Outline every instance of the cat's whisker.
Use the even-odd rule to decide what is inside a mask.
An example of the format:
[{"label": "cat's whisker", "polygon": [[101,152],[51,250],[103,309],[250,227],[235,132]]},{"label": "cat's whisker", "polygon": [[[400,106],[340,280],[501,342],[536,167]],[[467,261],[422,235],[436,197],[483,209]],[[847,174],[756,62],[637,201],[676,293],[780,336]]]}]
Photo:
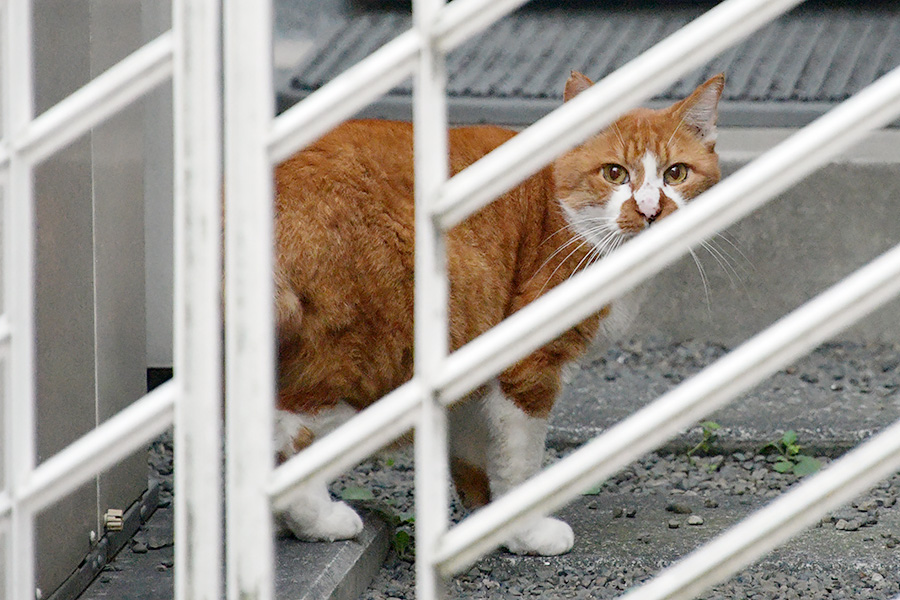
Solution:
[{"label": "cat's whisker", "polygon": [[[576,247],[572,249],[566,257],[562,259],[558,265],[553,270],[547,278],[542,287],[539,293],[543,294],[555,275],[563,265],[565,265],[572,256],[574,254],[584,246],[590,243],[589,241],[583,238],[576,237],[569,242],[576,241],[580,242]],[[554,254],[558,254],[561,249],[556,251]],[[578,267],[574,269],[577,271]],[[547,261],[543,264],[546,265]]]},{"label": "cat's whisker", "polygon": [[618,126],[615,122],[613,123],[612,124],[612,128],[616,136],[621,143],[623,148],[627,148],[627,145],[624,140],[622,135],[618,128]]},{"label": "cat's whisker", "polygon": [[690,249],[689,252],[694,261],[700,275],[702,284],[703,285],[708,314],[711,316],[711,307],[709,286],[705,270],[697,255],[693,249]]},{"label": "cat's whisker", "polygon": [[597,249],[599,254],[603,257],[607,256],[616,249],[622,242],[624,238],[619,235],[617,231],[613,231],[604,239],[602,244]]},{"label": "cat's whisker", "polygon": [[[733,249],[740,257],[746,267],[749,267],[749,271],[755,271],[755,266],[749,258],[733,240],[724,232],[719,232],[709,241],[713,242],[720,239]],[[734,257],[728,254],[732,259],[733,262],[737,262]]]},{"label": "cat's whisker", "polygon": [[711,255],[729,279],[732,289],[736,289],[738,282],[743,284],[743,279],[731,263],[729,259],[715,246],[708,242],[701,242],[701,246]]},{"label": "cat's whisker", "polygon": [[718,243],[717,236],[706,242],[718,252],[729,264],[736,276],[740,279],[742,283],[747,276],[751,276],[756,268],[746,255],[730,240],[724,237],[720,238],[738,255],[733,254],[723,245]]},{"label": "cat's whisker", "polygon": [[[560,246],[537,268],[529,279],[527,283],[529,283],[558,255],[565,249],[574,244],[578,244],[574,250],[573,249],[566,258],[570,257],[571,255],[587,241],[579,235],[573,231],[574,235],[564,244]],[[551,274],[551,278],[556,271],[565,261],[565,258]],[[556,233],[572,227],[570,224],[565,227],[560,229]]]},{"label": "cat's whisker", "polygon": [[688,113],[685,113],[679,121],[672,133],[665,146],[667,150],[668,149],[677,132],[683,123]]}]

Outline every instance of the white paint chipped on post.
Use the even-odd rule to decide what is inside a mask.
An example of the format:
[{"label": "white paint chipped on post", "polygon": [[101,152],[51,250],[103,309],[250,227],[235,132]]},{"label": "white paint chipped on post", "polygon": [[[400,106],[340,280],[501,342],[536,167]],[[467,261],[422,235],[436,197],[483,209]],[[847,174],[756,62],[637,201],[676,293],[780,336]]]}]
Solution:
[{"label": "white paint chipped on post", "polygon": [[226,572],[227,597],[233,600],[270,600],[274,595],[272,514],[266,489],[273,467],[273,425],[275,360],[272,265],[273,232],[272,169],[268,154],[268,137],[273,117],[271,2],[224,2],[225,158],[227,177],[225,182],[226,228],[226,380],[226,460]]},{"label": "white paint chipped on post", "polygon": [[8,159],[3,224],[5,246],[2,260],[15,262],[4,271],[4,294],[10,328],[9,385],[10,397],[17,400],[4,402],[4,470],[10,505],[10,521],[6,536],[9,546],[5,552],[6,598],[31,598],[35,592],[35,581],[33,512],[17,500],[19,491],[27,484],[35,464],[35,440],[34,421],[35,387],[34,377],[33,242],[34,229],[33,208],[32,166],[15,150],[13,141],[33,120],[33,63],[31,29],[31,3],[26,1],[4,3],[3,33],[2,100],[4,145]]},{"label": "white paint chipped on post", "polygon": [[432,42],[436,20],[445,5],[444,0],[413,0],[414,28],[425,42],[420,50],[413,97],[415,188],[415,360],[415,378],[419,381],[422,406],[416,426],[415,447],[415,462],[430,468],[415,470],[416,514],[416,597],[429,599],[445,597],[444,582],[437,570],[434,556],[449,522],[447,422],[446,408],[438,401],[436,390],[437,375],[448,351],[448,288],[445,237],[432,217],[440,188],[448,178],[448,150],[445,54]]},{"label": "white paint chipped on post", "polygon": [[175,598],[181,600],[218,600],[223,596],[222,571],[222,486],[221,465],[222,407],[221,356],[221,180],[220,4],[219,0],[176,0],[173,4],[173,30],[175,38],[174,105],[175,159],[175,292],[174,369],[183,389],[175,408]]}]

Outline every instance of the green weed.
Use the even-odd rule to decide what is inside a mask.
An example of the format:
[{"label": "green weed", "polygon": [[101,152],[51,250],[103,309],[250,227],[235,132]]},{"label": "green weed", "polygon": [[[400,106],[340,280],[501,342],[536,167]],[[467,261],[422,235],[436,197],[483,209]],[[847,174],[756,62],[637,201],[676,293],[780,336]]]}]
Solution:
[{"label": "green weed", "polygon": [[821,462],[813,457],[802,453],[802,447],[798,442],[798,437],[795,431],[787,430],[779,440],[767,443],[760,451],[761,454],[777,454],[778,457],[772,468],[779,473],[792,473],[800,477],[814,473],[821,468]]},{"label": "green weed", "polygon": [[[686,454],[689,460],[690,464],[696,466],[696,462],[694,458],[694,454],[699,453],[706,455],[712,453],[714,445],[718,439],[718,430],[721,429],[721,425],[713,421],[705,421],[700,423],[702,437],[700,441],[693,447],[688,450]],[[709,468],[714,470],[717,466],[711,466]]]}]

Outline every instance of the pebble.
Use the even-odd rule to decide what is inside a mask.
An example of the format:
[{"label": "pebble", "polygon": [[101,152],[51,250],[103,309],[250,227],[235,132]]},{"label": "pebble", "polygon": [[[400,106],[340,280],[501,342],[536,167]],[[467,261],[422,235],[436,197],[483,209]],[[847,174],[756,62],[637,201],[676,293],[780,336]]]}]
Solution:
[{"label": "pebble", "polygon": [[672,512],[676,514],[690,514],[693,512],[690,506],[685,504],[677,503],[672,503],[667,506],[666,509],[668,512]]},{"label": "pebble", "polygon": [[668,521],[668,528],[672,529],[676,529],[680,527],[680,523],[681,522],[676,519],[672,519]]},{"label": "pebble", "polygon": [[856,531],[860,529],[861,523],[856,519],[848,521],[844,519],[839,519],[835,524],[835,529],[842,531]]},{"label": "pebble", "polygon": [[688,517],[687,522],[688,525],[699,526],[704,524],[704,519],[698,515],[692,515]]}]

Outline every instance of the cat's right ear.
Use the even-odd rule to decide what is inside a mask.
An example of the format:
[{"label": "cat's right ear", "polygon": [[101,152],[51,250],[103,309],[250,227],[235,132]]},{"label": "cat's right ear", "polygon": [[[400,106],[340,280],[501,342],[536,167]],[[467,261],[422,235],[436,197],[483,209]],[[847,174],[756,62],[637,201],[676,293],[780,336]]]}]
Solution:
[{"label": "cat's right ear", "polygon": [[567,102],[586,89],[593,85],[593,81],[581,73],[573,70],[565,85],[564,94],[564,101]]}]

